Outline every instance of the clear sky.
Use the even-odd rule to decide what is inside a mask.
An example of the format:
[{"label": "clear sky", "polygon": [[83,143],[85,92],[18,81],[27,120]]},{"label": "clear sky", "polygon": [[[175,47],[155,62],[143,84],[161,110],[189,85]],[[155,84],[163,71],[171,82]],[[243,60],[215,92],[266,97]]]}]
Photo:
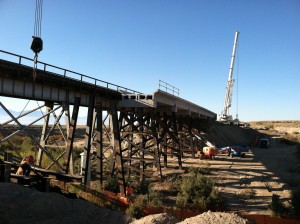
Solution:
[{"label": "clear sky", "polygon": [[[39,55],[39,60],[51,64],[145,93],[152,93],[158,89],[159,79],[180,89],[180,97],[220,114],[223,107],[235,31],[240,31],[234,74],[235,81],[230,112],[234,117],[237,111],[241,121],[274,120],[300,120],[300,0],[171,0],[91,0],[87,1],[77,0],[43,0],[42,38],[44,42],[44,49]],[[30,49],[31,38],[34,33],[35,0],[0,0],[0,49],[33,58],[34,54]]]}]

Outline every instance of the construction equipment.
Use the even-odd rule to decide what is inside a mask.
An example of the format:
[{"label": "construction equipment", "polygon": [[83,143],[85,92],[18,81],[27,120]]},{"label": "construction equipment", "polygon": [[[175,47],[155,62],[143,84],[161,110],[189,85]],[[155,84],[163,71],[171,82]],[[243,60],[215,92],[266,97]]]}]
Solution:
[{"label": "construction equipment", "polygon": [[206,145],[203,149],[197,152],[197,156],[198,155],[200,159],[208,158],[213,160],[216,154],[220,154],[220,151],[218,147],[217,147],[213,144],[207,140],[205,138],[198,135],[194,133],[194,136],[197,138]]},{"label": "construction equipment", "polygon": [[239,33],[240,32],[236,31],[235,36],[232,54],[230,67],[228,79],[227,83],[225,99],[223,111],[221,113],[219,120],[220,122],[230,124],[234,124],[238,125],[239,121],[236,114],[236,119],[233,119],[231,114],[230,116],[229,113],[229,109],[231,106],[232,96],[232,92],[234,81],[233,76],[233,72],[235,57],[237,44]]}]

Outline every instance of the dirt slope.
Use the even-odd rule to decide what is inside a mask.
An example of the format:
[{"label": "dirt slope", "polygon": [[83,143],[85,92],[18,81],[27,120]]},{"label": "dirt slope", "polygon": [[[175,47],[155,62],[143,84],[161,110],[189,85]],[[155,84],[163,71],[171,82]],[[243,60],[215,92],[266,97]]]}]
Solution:
[{"label": "dirt slope", "polygon": [[113,223],[126,223],[125,216],[124,214],[103,208],[98,207],[89,202],[78,199],[70,199],[56,193],[46,193],[40,192],[32,188],[25,187],[14,183],[0,183],[0,223],[17,223],[30,224],[34,223],[45,224],[52,223],[59,224],[74,223],[72,224],[81,223],[106,223],[104,224]]},{"label": "dirt slope", "polygon": [[259,137],[261,134],[257,131],[253,129],[249,128],[246,129],[241,127],[235,126],[234,125],[222,124],[218,122],[211,122],[211,123],[207,131],[204,135],[206,139],[212,142],[216,145],[220,147],[239,144],[243,144],[250,145],[254,143],[257,137]]}]

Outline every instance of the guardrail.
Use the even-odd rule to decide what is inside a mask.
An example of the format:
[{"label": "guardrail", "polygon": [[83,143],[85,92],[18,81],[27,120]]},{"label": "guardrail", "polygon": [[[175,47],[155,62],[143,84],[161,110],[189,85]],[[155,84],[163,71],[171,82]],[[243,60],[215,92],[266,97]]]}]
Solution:
[{"label": "guardrail", "polygon": [[[123,93],[127,93],[142,94],[142,93],[125,87],[121,86],[108,82],[88,76],[83,74],[66,69],[56,66],[39,61],[37,61],[37,68],[40,69],[44,70],[44,72],[50,72],[61,75],[65,78],[70,78],[74,79],[83,83],[83,82],[88,83],[92,85],[103,87],[107,89],[114,90]],[[28,61],[32,63],[32,65],[34,64],[34,60],[30,58],[26,57],[16,54],[1,50],[0,49],[0,53],[4,54],[7,58],[9,57],[18,58],[17,62],[13,61],[18,64],[21,65],[28,66],[33,67],[29,65]]]},{"label": "guardrail", "polygon": [[159,80],[159,90],[161,90],[168,93],[172,93],[171,94],[176,96],[179,97],[179,89],[161,80]]}]

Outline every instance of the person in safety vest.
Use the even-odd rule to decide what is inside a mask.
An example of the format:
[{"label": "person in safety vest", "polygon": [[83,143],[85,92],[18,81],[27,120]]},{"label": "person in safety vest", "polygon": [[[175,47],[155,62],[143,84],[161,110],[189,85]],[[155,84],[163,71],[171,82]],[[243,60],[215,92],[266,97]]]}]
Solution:
[{"label": "person in safety vest", "polygon": [[31,156],[26,157],[22,160],[21,165],[18,169],[16,173],[18,175],[22,175],[29,176],[29,175],[31,171],[31,167],[30,165],[35,163],[35,162],[34,158],[30,155]]}]

